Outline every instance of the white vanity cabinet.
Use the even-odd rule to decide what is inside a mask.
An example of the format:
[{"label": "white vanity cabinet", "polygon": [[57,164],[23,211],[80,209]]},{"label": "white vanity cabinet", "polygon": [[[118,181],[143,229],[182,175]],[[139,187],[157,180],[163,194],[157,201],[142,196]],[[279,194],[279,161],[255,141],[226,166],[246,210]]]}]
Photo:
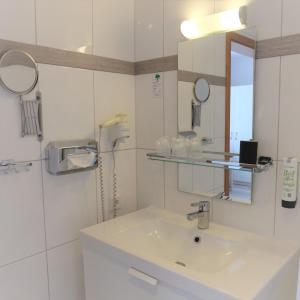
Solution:
[{"label": "white vanity cabinet", "polygon": [[[162,300],[184,300],[188,299],[193,300],[206,300],[203,298],[194,296],[184,291],[158,280],[157,285],[153,285],[142,279],[137,278],[129,274],[130,265],[120,261],[117,257],[115,259],[106,255],[101,254],[89,249],[84,249],[85,278],[86,300],[151,300],[155,299]],[[225,298],[229,300],[234,298]]]},{"label": "white vanity cabinet", "polygon": [[260,236],[220,225],[211,223],[209,230],[199,231],[196,223],[187,221],[185,217],[161,209],[149,208],[113,220],[84,229],[81,233],[81,238],[83,249],[85,276],[86,300],[264,300],[295,300],[296,296],[299,253],[297,245]]}]

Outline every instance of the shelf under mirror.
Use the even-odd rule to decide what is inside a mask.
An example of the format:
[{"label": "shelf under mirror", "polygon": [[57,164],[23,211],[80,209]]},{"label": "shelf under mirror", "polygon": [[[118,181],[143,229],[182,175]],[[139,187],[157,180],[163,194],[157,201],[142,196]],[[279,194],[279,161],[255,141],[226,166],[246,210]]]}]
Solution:
[{"label": "shelf under mirror", "polygon": [[147,155],[148,159],[153,160],[166,162],[184,164],[191,165],[208,167],[219,168],[230,170],[241,171],[256,173],[260,173],[266,171],[274,163],[271,161],[265,164],[241,164],[237,162],[230,161],[220,160],[213,158],[204,157],[198,158],[185,157],[181,157],[170,155],[159,153],[148,153]]}]

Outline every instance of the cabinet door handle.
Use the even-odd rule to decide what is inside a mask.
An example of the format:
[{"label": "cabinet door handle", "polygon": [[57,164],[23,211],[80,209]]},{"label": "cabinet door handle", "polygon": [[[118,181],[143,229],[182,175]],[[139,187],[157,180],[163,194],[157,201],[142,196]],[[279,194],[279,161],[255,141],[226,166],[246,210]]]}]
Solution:
[{"label": "cabinet door handle", "polygon": [[158,285],[158,281],[157,279],[142,272],[134,268],[130,267],[128,270],[128,274],[145,282],[153,286],[157,286]]}]

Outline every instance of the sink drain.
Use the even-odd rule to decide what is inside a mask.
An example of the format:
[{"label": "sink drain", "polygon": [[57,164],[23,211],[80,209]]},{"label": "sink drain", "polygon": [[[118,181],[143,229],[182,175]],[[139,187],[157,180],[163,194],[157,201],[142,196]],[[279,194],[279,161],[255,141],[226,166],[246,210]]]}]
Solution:
[{"label": "sink drain", "polygon": [[178,261],[175,262],[175,263],[183,267],[186,267],[186,264],[182,262]]},{"label": "sink drain", "polygon": [[197,243],[201,243],[201,237],[199,236],[195,236],[194,238],[194,242]]}]

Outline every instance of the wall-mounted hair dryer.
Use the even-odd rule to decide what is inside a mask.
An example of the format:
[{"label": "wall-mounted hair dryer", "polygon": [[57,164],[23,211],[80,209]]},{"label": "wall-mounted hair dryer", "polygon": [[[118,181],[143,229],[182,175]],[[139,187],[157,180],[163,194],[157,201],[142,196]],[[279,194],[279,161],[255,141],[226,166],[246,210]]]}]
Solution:
[{"label": "wall-mounted hair dryer", "polygon": [[[117,212],[119,208],[119,198],[117,184],[117,175],[115,169],[115,151],[120,143],[123,143],[130,135],[128,121],[128,115],[120,113],[114,116],[114,117],[99,125],[99,147],[101,150],[101,140],[102,130],[105,130],[105,136],[112,144],[112,149],[113,165],[112,169],[113,173],[112,190],[112,199],[111,197],[113,208],[113,218],[117,217]],[[99,181],[97,182],[98,198],[98,213],[99,211],[98,221],[103,220],[101,221],[106,221],[105,210],[105,203],[104,180],[102,158],[100,154],[98,156],[99,165],[98,170],[98,177]]]},{"label": "wall-mounted hair dryer", "polygon": [[128,115],[126,114],[119,113],[114,116],[114,117],[99,125],[100,129],[100,130],[106,128],[108,132],[107,133],[106,137],[107,136],[110,141],[112,142],[113,148],[115,148],[119,142],[120,143],[125,142],[125,139],[130,137],[129,127],[128,122]]}]

